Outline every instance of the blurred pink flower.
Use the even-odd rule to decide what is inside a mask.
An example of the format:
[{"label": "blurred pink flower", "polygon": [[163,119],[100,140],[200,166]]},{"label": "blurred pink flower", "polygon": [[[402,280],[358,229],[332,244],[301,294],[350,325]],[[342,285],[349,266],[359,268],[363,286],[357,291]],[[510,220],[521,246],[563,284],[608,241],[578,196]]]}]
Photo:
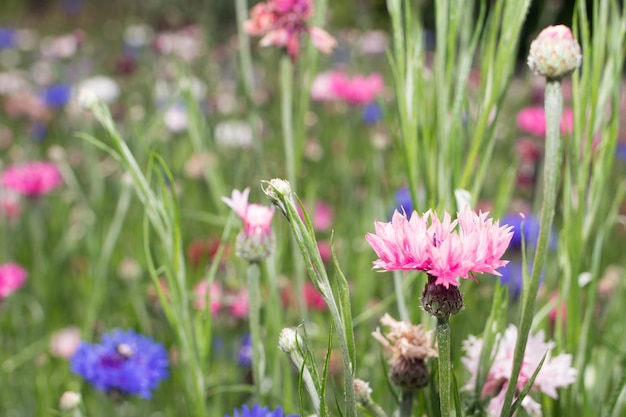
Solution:
[{"label": "blurred pink flower", "polygon": [[301,35],[305,32],[309,33],[312,42],[322,53],[329,54],[336,45],[336,40],[322,28],[308,26],[306,22],[313,14],[313,0],[268,0],[257,4],[250,11],[250,19],[246,21],[244,27],[247,33],[253,36],[264,36],[260,41],[260,46],[268,46],[272,45],[286,49],[292,60],[296,60],[299,53]]},{"label": "blurred pink flower", "polygon": [[62,182],[62,178],[58,169],[53,163],[45,162],[32,162],[8,167],[0,176],[0,184],[5,187],[26,196],[35,197],[46,194],[59,186]]},{"label": "blurred pink flower", "polygon": [[[385,271],[400,270],[421,270],[436,278],[435,284],[444,285],[447,289],[450,285],[459,286],[458,278],[475,278],[473,274],[486,273],[500,275],[496,270],[509,262],[500,259],[508,246],[512,236],[511,227],[499,226],[499,222],[487,218],[488,213],[477,214],[467,206],[458,214],[458,219],[453,221],[447,212],[441,220],[430,210],[420,217],[415,210],[409,219],[406,214],[394,213],[390,223],[375,222],[375,234],[366,234],[366,239],[379,257],[374,263],[374,269]],[[454,230],[458,223],[460,231]]]},{"label": "blurred pink flower", "polygon": [[[324,231],[329,229],[332,225],[334,218],[334,212],[333,208],[329,205],[321,201],[316,201],[314,206],[311,220],[313,227],[316,231]],[[305,218],[299,205],[297,208],[299,214],[302,219]]]},{"label": "blurred pink flower", "polygon": [[322,296],[311,282],[306,281],[303,288],[303,297],[305,301],[307,308],[319,311],[323,311],[327,309],[327,305]]},{"label": "blurred pink flower", "polygon": [[[517,124],[518,128],[528,133],[543,137],[546,133],[546,122],[544,108],[540,106],[533,106],[522,109],[517,115]],[[563,112],[561,120],[561,130],[562,134],[571,133],[573,130],[573,110],[567,107]]]},{"label": "blurred pink flower", "polygon": [[252,261],[256,261],[264,259],[270,254],[273,249],[273,239],[271,229],[271,223],[274,212],[274,206],[269,207],[257,204],[248,204],[248,197],[251,189],[247,188],[242,192],[237,190],[233,190],[231,198],[223,197],[221,198],[243,221],[243,228],[237,240],[237,255],[245,259]]},{"label": "blurred pink flower", "polygon": [[70,359],[76,351],[81,341],[80,328],[72,326],[60,330],[56,332],[51,336],[50,345],[50,353],[54,356],[66,359]]},{"label": "blurred pink flower", "polygon": [[332,87],[332,80],[335,73],[331,71],[327,71],[319,74],[315,77],[312,83],[311,88],[311,96],[312,100],[317,101],[332,101],[337,100],[337,96],[334,91]]},{"label": "blurred pink flower", "polygon": [[370,103],[375,99],[376,95],[382,92],[384,88],[383,78],[379,73],[375,73],[368,76],[362,76],[358,75],[352,78],[348,78],[343,72],[334,72],[330,80],[332,92],[340,99],[352,105],[364,105]]},{"label": "blurred pink flower", "polygon": [[[577,371],[571,367],[572,357],[568,354],[562,354],[552,357],[550,352],[554,347],[554,342],[544,342],[544,333],[541,331],[534,335],[529,335],[522,366],[517,383],[517,390],[518,394],[529,381],[541,361],[543,355],[547,353],[546,358],[533,384],[531,392],[542,392],[552,398],[557,399],[557,388],[566,387],[575,381]],[[502,409],[505,395],[513,366],[513,359],[518,330],[514,325],[510,325],[506,330],[497,347],[495,358],[487,376],[482,392],[483,399],[491,397],[487,410],[489,416],[499,416]],[[471,374],[470,380],[462,389],[469,390],[474,390],[483,346],[483,340],[472,336],[462,344],[466,354],[461,360]],[[541,405],[527,395],[522,402],[522,406],[531,415],[541,415]]]},{"label": "blurred pink flower", "polygon": [[[211,314],[216,314],[221,309],[222,295],[222,288],[218,281],[214,281],[209,286],[209,291],[208,298],[210,305],[210,310]],[[204,279],[195,286],[193,290],[195,298],[194,304],[194,308],[201,310],[206,309],[207,295],[207,288],[208,280]]]},{"label": "blurred pink flower", "polygon": [[327,241],[319,241],[318,244],[318,249],[323,262],[331,262],[332,260],[332,253],[330,243]]},{"label": "blurred pink flower", "polygon": [[27,277],[27,271],[19,265],[15,263],[8,263],[0,265],[0,301],[1,301],[8,296],[23,286]]},{"label": "blurred pink flower", "polygon": [[0,188],[0,212],[4,214],[7,218],[12,219],[16,219],[20,217],[22,208],[20,202],[20,195],[16,191],[8,189]]},{"label": "blurred pink flower", "polygon": [[249,296],[247,288],[243,288],[238,291],[230,295],[229,305],[229,309],[231,313],[235,318],[242,319],[246,318],[248,314],[249,310]]}]

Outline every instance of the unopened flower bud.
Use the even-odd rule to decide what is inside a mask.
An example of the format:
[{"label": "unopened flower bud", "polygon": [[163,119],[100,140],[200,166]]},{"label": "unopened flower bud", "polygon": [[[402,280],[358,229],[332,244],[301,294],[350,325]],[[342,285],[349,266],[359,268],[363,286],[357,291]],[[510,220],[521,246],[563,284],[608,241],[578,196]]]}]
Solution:
[{"label": "unopened flower bud", "polygon": [[458,286],[451,285],[447,288],[443,285],[436,284],[436,278],[429,275],[429,279],[422,293],[421,300],[424,310],[434,317],[441,320],[446,320],[451,316],[456,314],[464,308],[462,295],[459,290]]},{"label": "unopened flower bud", "polygon": [[580,45],[574,37],[571,31],[567,26],[561,25],[551,26],[544,29],[531,44],[527,63],[532,71],[549,79],[559,80],[569,75],[580,66],[582,58]]},{"label": "unopened flower bud", "polygon": [[281,332],[279,336],[279,348],[284,352],[289,354],[298,350],[297,337],[297,333],[295,329],[291,328],[284,328]]},{"label": "unopened flower bud", "polygon": [[389,371],[389,376],[392,383],[405,391],[412,391],[421,389],[427,386],[429,381],[429,372],[424,360],[417,358],[399,357],[398,360],[394,361]]},{"label": "unopened flower bud", "polygon": [[353,383],[356,403],[362,404],[368,401],[371,394],[372,390],[369,385],[369,383],[364,381],[360,379],[354,379]]}]

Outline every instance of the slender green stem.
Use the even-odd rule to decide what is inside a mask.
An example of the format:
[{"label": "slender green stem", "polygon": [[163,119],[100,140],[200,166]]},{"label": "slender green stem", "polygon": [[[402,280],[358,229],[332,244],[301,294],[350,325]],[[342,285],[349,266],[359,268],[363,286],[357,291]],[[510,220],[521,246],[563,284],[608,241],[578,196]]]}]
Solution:
[{"label": "slender green stem", "polygon": [[439,380],[439,388],[441,417],[449,417],[451,414],[451,372],[450,349],[450,342],[451,336],[449,323],[449,319],[437,319],[436,333],[438,348],[439,362],[438,360]]},{"label": "slender green stem", "polygon": [[557,194],[559,171],[561,164],[560,141],[560,122],[563,105],[561,86],[560,80],[547,80],[545,92],[546,136],[543,199],[541,214],[541,223],[530,282],[528,288],[524,293],[522,311],[519,329],[519,334],[515,349],[513,367],[505,398],[501,416],[509,416],[513,398],[524,356],[526,346],[534,315],[534,307],[539,285],[540,278],[547,256],[547,252],[554,215]]},{"label": "slender green stem", "polygon": [[398,270],[393,272],[394,287],[399,314],[402,321],[410,321],[409,315],[404,294],[403,282],[401,274]]},{"label": "slender green stem", "polygon": [[257,398],[260,402],[262,391],[262,384],[264,376],[264,358],[263,341],[261,336],[260,297],[260,265],[256,262],[250,262],[248,266],[247,276],[247,280],[249,296],[249,324],[250,328],[253,352],[252,363],[252,368]]},{"label": "slender green stem", "polygon": [[295,149],[293,123],[293,66],[288,56],[281,57],[280,69],[281,105],[281,114],[283,141],[285,155],[287,179],[291,185],[293,191],[296,192],[297,188],[296,174],[295,169]]},{"label": "slender green stem", "polygon": [[408,390],[404,390],[401,394],[399,416],[402,417],[411,417],[412,413],[413,404],[414,396],[414,391]]}]

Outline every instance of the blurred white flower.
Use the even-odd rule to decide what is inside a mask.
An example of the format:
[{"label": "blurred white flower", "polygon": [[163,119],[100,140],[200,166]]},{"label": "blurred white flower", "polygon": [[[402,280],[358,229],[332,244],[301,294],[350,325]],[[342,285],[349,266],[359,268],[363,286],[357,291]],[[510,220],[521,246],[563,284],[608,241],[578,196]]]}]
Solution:
[{"label": "blurred white flower", "polygon": [[381,54],[385,53],[389,43],[389,35],[385,32],[381,30],[374,30],[363,33],[358,40],[358,48],[362,54],[369,55]]},{"label": "blurred white flower", "polygon": [[[534,335],[529,335],[525,353],[517,383],[517,393],[519,393],[529,381],[541,361],[543,355],[547,354],[541,369],[537,375],[531,390],[535,392],[539,391],[553,398],[557,398],[557,388],[566,387],[575,381],[577,372],[571,367],[572,356],[568,354],[561,354],[553,357],[550,352],[554,347],[554,342],[544,342],[545,337],[542,330]],[[495,358],[487,376],[482,392],[482,398],[492,397],[486,410],[490,416],[499,416],[502,409],[510,375],[513,367],[513,359],[518,332],[514,325],[510,325],[500,339]],[[482,339],[471,336],[462,344],[466,354],[461,360],[471,374],[471,378],[462,389],[474,391],[483,343]],[[530,415],[541,415],[541,405],[530,397],[526,395],[521,404]]]},{"label": "blurred white flower", "polygon": [[136,24],[128,26],[125,30],[124,35],[124,42],[129,46],[135,48],[143,47],[147,45],[152,41],[153,35],[153,31],[151,27],[147,25],[143,24]]},{"label": "blurred white flower", "polygon": [[108,104],[113,102],[120,96],[120,89],[116,81],[111,78],[106,76],[98,75],[86,79],[79,83],[76,88],[77,95],[85,94],[85,91],[89,91],[99,99]]},{"label": "blurred white flower", "polygon": [[239,120],[229,120],[227,121],[222,121],[216,125],[214,135],[215,141],[217,145],[226,148],[251,148],[253,141],[253,133],[250,126],[247,122]]},{"label": "blurred white flower", "polygon": [[68,58],[72,56],[77,52],[78,48],[84,39],[84,33],[81,31],[75,31],[75,32],[55,37],[47,37],[42,40],[40,50],[43,56],[47,58]]},{"label": "blurred white flower", "polygon": [[50,342],[50,351],[53,356],[68,359],[72,357],[77,349],[81,341],[80,330],[78,327],[68,327],[55,332],[52,336]]},{"label": "blurred white flower", "polygon": [[0,72],[0,95],[11,94],[16,92],[28,90],[30,86],[22,73],[18,71],[9,71],[7,72]]},{"label": "blurred white flower", "polygon": [[186,110],[181,104],[176,104],[171,106],[165,111],[164,116],[164,122],[166,127],[170,132],[175,133],[179,133],[186,130],[188,126],[188,118]]},{"label": "blurred white flower", "polygon": [[198,26],[190,25],[178,31],[164,32],[157,35],[155,41],[155,46],[158,51],[164,55],[174,55],[186,62],[190,62],[201,56],[203,45],[203,35],[201,30]]}]

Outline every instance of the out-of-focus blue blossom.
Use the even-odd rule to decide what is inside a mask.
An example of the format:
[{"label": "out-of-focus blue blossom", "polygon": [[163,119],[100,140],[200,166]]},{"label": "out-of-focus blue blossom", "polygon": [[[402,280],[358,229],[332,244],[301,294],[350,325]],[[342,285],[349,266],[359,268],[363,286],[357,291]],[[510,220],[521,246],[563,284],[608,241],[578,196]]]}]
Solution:
[{"label": "out-of-focus blue blossom", "polygon": [[72,95],[72,89],[70,85],[64,84],[53,84],[44,89],[41,94],[42,98],[46,104],[50,107],[62,107],[66,105],[69,101]]},{"label": "out-of-focus blue blossom", "polygon": [[626,162],[626,143],[622,143],[618,142],[615,149],[615,157],[620,160]]},{"label": "out-of-focus blue blossom", "polygon": [[61,6],[62,4],[62,10],[67,14],[73,15],[78,14],[83,10],[84,2],[83,0],[63,0]]},{"label": "out-of-focus blue blossom", "polygon": [[251,334],[246,334],[241,340],[239,349],[237,359],[239,366],[244,367],[250,367],[252,363],[253,350],[252,343]]},{"label": "out-of-focus blue blossom", "polygon": [[34,122],[30,127],[29,132],[31,137],[36,141],[42,141],[47,135],[48,131],[47,127],[44,123],[38,122]]},{"label": "out-of-focus blue blossom", "polygon": [[395,210],[406,213],[409,215],[413,212],[414,208],[411,193],[408,187],[402,187],[395,192],[394,197],[396,205],[391,211],[388,218],[391,218]]},{"label": "out-of-focus blue blossom", "polygon": [[377,102],[372,102],[365,105],[362,110],[362,117],[365,124],[371,125],[375,124],[382,119],[383,115],[382,109]]},{"label": "out-of-focus blue blossom", "polygon": [[[503,285],[509,287],[509,295],[511,299],[518,299],[522,293],[523,285],[523,264],[518,261],[510,261],[508,264],[498,269],[498,272],[501,273],[500,280]],[[540,282],[543,282],[544,276],[543,271],[540,276]],[[529,268],[529,274],[532,274],[532,268]]]},{"label": "out-of-focus blue blossom", "polygon": [[148,399],[152,397],[152,390],[156,388],[161,381],[168,376],[168,354],[163,345],[156,342],[150,338],[131,331],[117,329],[110,333],[103,335],[101,344],[90,344],[83,341],[70,361],[71,371],[81,376],[99,390],[105,392],[118,391],[124,394],[135,395]]},{"label": "out-of-focus blue blossom", "polygon": [[16,38],[16,30],[12,28],[4,28],[0,27],[0,50],[13,48],[15,46]]},{"label": "out-of-focus blue blossom", "polygon": [[[257,404],[255,404],[251,409],[247,405],[243,405],[240,409],[235,409],[232,417],[297,417],[297,415],[288,415],[284,414],[282,409],[279,405],[274,411],[270,411],[268,406],[263,407]],[[224,417],[231,417],[228,414]]]},{"label": "out-of-focus blue blossom", "polygon": [[[523,217],[518,214],[507,214],[500,220],[500,224],[506,224],[513,227],[513,235],[509,247],[512,250],[521,250],[522,246],[522,236],[524,239],[525,243],[528,248],[532,248],[536,247],[540,230],[540,219],[531,214],[528,214]],[[551,230],[549,243],[548,245],[549,249],[554,250],[557,244],[557,235]]]}]

